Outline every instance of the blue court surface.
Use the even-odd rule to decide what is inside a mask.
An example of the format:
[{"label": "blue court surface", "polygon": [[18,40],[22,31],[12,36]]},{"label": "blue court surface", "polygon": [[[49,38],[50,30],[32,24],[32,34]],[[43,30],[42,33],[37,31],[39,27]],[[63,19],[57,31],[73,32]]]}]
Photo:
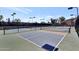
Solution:
[{"label": "blue court surface", "polygon": [[54,47],[52,46],[56,47],[58,47],[56,46],[60,43],[61,39],[62,41],[63,39],[66,34],[65,35],[61,35],[60,33],[60,35],[56,33],[44,31],[32,31],[28,32],[25,33],[21,34],[20,33],[20,37],[24,39],[29,41],[30,42],[31,42],[40,47],[44,47],[43,48],[49,45],[50,48],[51,46]]}]

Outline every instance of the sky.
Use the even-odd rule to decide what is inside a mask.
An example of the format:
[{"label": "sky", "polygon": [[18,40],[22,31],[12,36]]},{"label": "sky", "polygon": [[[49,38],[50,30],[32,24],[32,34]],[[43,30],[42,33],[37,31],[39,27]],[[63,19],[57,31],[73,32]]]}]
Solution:
[{"label": "sky", "polygon": [[[49,21],[50,23],[50,18],[58,19],[59,17],[64,16],[66,19],[76,16],[76,9],[75,8],[71,10],[68,10],[68,7],[0,7],[0,15],[3,15],[4,17],[3,21],[4,19],[6,22],[6,18],[10,18],[12,21],[12,16],[11,15],[14,11],[16,13],[15,18],[20,18],[22,22],[48,22]],[[74,14],[74,16],[70,16],[70,14]],[[30,19],[31,16],[31,18],[34,17],[36,18]]]}]

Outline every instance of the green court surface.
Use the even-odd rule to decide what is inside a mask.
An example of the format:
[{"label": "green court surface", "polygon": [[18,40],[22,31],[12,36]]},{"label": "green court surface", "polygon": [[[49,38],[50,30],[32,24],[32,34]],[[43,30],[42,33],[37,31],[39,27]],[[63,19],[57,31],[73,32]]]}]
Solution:
[{"label": "green court surface", "polygon": [[42,49],[42,51],[44,50],[35,45],[29,42],[18,37],[17,34],[9,34],[7,35],[0,35],[0,51],[41,51]]},{"label": "green court surface", "polygon": [[75,33],[75,28],[73,27],[72,26],[71,33],[68,34],[60,44],[61,45],[57,46],[61,48],[58,50],[63,51],[79,51],[79,39],[76,32]]},{"label": "green court surface", "polygon": [[[32,31],[32,30],[36,31],[36,29],[39,31],[39,28],[37,28],[35,29],[35,28],[34,29],[32,28],[32,30],[29,30],[29,29],[26,30],[26,29],[22,29],[19,33],[17,32],[17,29],[16,30],[8,31],[6,30],[7,32],[6,32],[6,35],[3,35],[3,31],[0,30],[0,51],[47,51],[43,49],[42,48],[37,46],[37,45],[33,44],[33,43],[28,41],[28,40],[25,40],[19,37],[18,34],[22,34],[28,32],[28,31]],[[46,28],[42,28],[42,30],[47,31],[49,30],[49,31],[53,31],[54,33],[57,33],[59,36],[60,34],[68,33],[68,29],[67,30],[62,29],[63,27],[61,28],[61,27],[59,27],[55,29],[56,28],[48,27],[48,28],[46,27]],[[54,32],[54,30],[56,31]],[[48,28],[50,28],[48,29]],[[52,29],[54,29],[52,30]],[[59,30],[59,29],[61,29]],[[62,29],[62,30],[61,30]],[[61,30],[61,31],[60,30]],[[67,32],[66,31],[67,31]]]}]

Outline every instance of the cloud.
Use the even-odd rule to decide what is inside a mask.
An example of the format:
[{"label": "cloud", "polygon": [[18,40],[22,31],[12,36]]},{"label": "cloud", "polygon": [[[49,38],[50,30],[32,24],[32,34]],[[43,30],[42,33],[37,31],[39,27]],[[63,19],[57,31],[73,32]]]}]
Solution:
[{"label": "cloud", "polygon": [[53,16],[45,16],[48,18],[53,18]]},{"label": "cloud", "polygon": [[47,19],[53,18],[54,19],[58,18],[60,16],[46,16]]},{"label": "cloud", "polygon": [[32,10],[28,8],[26,8],[24,9],[30,12],[32,12]]},{"label": "cloud", "polygon": [[14,8],[10,7],[7,9],[11,10],[20,12],[24,14],[30,14],[28,13],[32,12],[32,10],[27,8],[19,7],[12,7]]}]

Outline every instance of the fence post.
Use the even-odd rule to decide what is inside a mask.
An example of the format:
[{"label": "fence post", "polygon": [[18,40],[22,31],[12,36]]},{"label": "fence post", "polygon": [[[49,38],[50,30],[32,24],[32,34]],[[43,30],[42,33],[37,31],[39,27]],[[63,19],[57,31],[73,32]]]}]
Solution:
[{"label": "fence post", "polygon": [[71,33],[71,27],[70,25],[68,33]]},{"label": "fence post", "polygon": [[5,26],[3,26],[3,35],[5,35]]}]

